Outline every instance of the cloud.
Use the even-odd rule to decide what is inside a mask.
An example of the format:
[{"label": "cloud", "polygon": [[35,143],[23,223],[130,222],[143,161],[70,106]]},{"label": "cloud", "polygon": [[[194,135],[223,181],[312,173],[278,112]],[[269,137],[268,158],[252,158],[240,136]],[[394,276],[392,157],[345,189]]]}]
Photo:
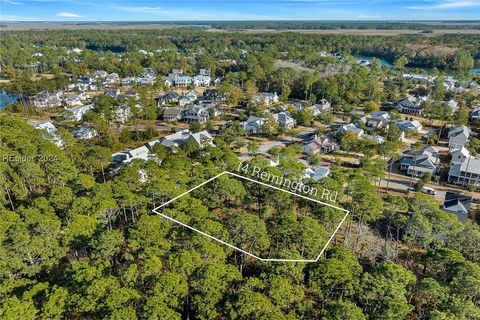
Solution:
[{"label": "cloud", "polygon": [[18,5],[22,4],[21,2],[9,0],[0,0],[0,3],[10,4],[14,5]]},{"label": "cloud", "polygon": [[407,7],[408,9],[419,10],[441,9],[453,9],[457,8],[474,7],[480,6],[480,0],[444,0],[442,1],[434,4],[421,6],[411,6]]},{"label": "cloud", "polygon": [[163,13],[163,8],[161,7],[138,6],[111,6],[112,8],[132,13],[139,13],[154,14],[158,14]]},{"label": "cloud", "polygon": [[84,17],[86,16],[82,16],[71,12],[60,12],[56,14],[58,15],[57,16],[61,17],[72,18],[79,18]]}]

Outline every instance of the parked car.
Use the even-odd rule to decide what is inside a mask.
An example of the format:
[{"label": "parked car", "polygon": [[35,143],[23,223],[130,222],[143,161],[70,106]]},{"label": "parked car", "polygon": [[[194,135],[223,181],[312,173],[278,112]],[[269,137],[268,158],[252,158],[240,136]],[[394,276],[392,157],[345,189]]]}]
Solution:
[{"label": "parked car", "polygon": [[426,194],[435,195],[436,195],[436,190],[432,188],[426,187],[422,187],[421,192]]}]

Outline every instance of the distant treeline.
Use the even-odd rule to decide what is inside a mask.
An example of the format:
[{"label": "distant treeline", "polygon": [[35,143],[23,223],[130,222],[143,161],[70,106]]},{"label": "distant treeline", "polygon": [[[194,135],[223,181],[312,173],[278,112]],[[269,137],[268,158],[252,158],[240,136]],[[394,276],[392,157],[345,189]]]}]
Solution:
[{"label": "distant treeline", "polygon": [[[474,20],[443,21],[439,20],[419,21],[318,21],[290,21],[286,20],[284,21],[124,21],[114,21],[56,22],[48,22],[49,24],[72,25],[84,26],[87,25],[116,25],[120,26],[151,25],[162,25],[174,27],[183,27],[206,28],[235,30],[250,29],[260,29],[297,30],[301,29],[314,30],[356,29],[360,30],[365,29],[392,30],[398,29],[407,30],[426,30],[461,29],[459,30],[473,29],[477,30],[480,29],[480,20]],[[1,27],[7,27],[11,25],[16,25],[24,23],[22,22],[17,22],[13,23],[6,23]],[[32,22],[25,22],[28,24]]]},{"label": "distant treeline", "polygon": [[378,21],[291,21],[221,21],[219,22],[208,22],[213,28],[224,29],[316,29],[320,30],[343,29],[409,29],[413,30],[436,29],[480,29],[480,21],[430,21],[408,22]]}]

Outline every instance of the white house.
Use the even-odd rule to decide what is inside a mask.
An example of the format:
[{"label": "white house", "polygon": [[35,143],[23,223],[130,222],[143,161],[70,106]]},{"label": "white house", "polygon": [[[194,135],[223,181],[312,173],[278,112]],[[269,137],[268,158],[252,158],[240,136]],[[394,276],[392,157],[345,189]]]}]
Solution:
[{"label": "white house", "polygon": [[71,96],[67,96],[64,100],[65,105],[68,107],[81,106],[83,105],[81,97],[78,95],[69,95]]},{"label": "white house", "polygon": [[211,80],[210,76],[206,75],[198,75],[193,77],[193,84],[196,86],[202,87],[206,87],[210,86],[211,82]]},{"label": "white house", "polygon": [[313,170],[310,168],[305,169],[304,172],[305,176],[314,180],[321,180],[326,177],[330,174],[330,168],[322,166],[318,166]]},{"label": "white house", "polygon": [[359,138],[361,138],[363,136],[364,132],[364,130],[357,127],[352,123],[347,125],[342,126],[341,131],[343,133],[350,132],[357,136]]},{"label": "white house", "polygon": [[278,123],[280,127],[288,128],[290,129],[296,126],[296,120],[292,118],[289,112],[286,111],[274,114],[273,115],[273,119]]},{"label": "white house", "polygon": [[423,98],[418,98],[418,99],[411,97],[407,97],[400,100],[393,104],[393,108],[394,107],[401,113],[409,114],[414,115],[421,115],[423,112],[423,108],[421,107],[421,103],[426,100]]},{"label": "white house", "polygon": [[64,142],[57,134],[57,128],[50,122],[46,122],[38,124],[34,127],[37,129],[42,130],[46,132],[45,138],[53,143],[58,147],[61,148],[64,146]]},{"label": "white house", "polygon": [[454,164],[461,163],[465,161],[465,159],[469,158],[471,156],[469,151],[463,146],[459,148],[455,148],[451,150],[451,163]]},{"label": "white house", "polygon": [[468,157],[462,162],[451,165],[448,175],[448,182],[455,184],[464,186],[471,185],[475,185],[480,188],[480,160],[473,157]]},{"label": "white house", "polygon": [[81,128],[73,132],[74,137],[80,140],[86,140],[91,139],[97,136],[99,134],[98,133],[94,128],[88,127],[81,127]]},{"label": "white house", "polygon": [[250,116],[247,120],[241,123],[243,127],[243,128],[247,133],[248,134],[258,134],[262,133],[266,120],[265,118],[261,118],[254,116]]},{"label": "white house", "polygon": [[400,130],[408,132],[419,132],[422,130],[422,126],[420,122],[416,120],[401,120],[403,121],[399,121],[395,122],[396,125]]},{"label": "white house", "polygon": [[471,133],[471,129],[463,125],[461,125],[456,127],[452,127],[448,133],[449,144],[449,148],[454,149],[452,148],[457,148],[461,147],[465,145],[469,142],[469,140]]},{"label": "white house", "polygon": [[316,116],[322,113],[328,112],[331,111],[331,104],[328,100],[324,99],[322,99],[320,100],[309,108],[313,111],[313,115]]},{"label": "white house", "polygon": [[320,137],[314,136],[313,138],[305,140],[302,145],[302,152],[306,154],[311,155],[319,153],[329,153],[335,150],[336,149],[338,149],[338,145],[327,137]]},{"label": "white house", "polygon": [[116,153],[112,155],[112,160],[117,163],[127,164],[128,163],[136,159],[138,159],[146,161],[150,159],[150,155],[149,154],[150,152],[146,145],[133,149],[129,149]]},{"label": "white house", "polygon": [[81,121],[88,110],[92,110],[94,108],[94,104],[90,104],[88,105],[84,105],[79,107],[71,108],[67,108],[65,113],[63,113],[62,118],[62,119],[66,120],[75,121]]},{"label": "white house", "polygon": [[183,110],[182,119],[184,121],[188,123],[190,123],[196,121],[200,123],[204,123],[208,121],[209,119],[209,113],[207,108],[203,106],[199,105],[189,105]]},{"label": "white house", "polygon": [[438,166],[440,162],[438,155],[438,149],[430,146],[423,149],[419,151],[411,151],[407,152],[407,156],[403,158],[400,162],[400,170],[405,171],[407,175],[418,177],[423,177],[427,172],[431,176],[435,175],[439,170]]},{"label": "white house", "polygon": [[279,99],[279,98],[276,92],[271,93],[269,92],[263,92],[255,94],[252,98],[252,103],[255,104],[259,105],[260,104],[271,105],[275,103],[278,103]]}]

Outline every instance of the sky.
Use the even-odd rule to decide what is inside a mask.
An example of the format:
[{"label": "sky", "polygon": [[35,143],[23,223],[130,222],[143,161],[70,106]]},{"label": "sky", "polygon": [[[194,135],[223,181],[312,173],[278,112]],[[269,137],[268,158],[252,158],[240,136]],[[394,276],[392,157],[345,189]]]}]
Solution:
[{"label": "sky", "polygon": [[169,21],[214,20],[476,20],[480,19],[480,0],[322,0],[160,0],[106,0],[0,0],[0,21]]}]

